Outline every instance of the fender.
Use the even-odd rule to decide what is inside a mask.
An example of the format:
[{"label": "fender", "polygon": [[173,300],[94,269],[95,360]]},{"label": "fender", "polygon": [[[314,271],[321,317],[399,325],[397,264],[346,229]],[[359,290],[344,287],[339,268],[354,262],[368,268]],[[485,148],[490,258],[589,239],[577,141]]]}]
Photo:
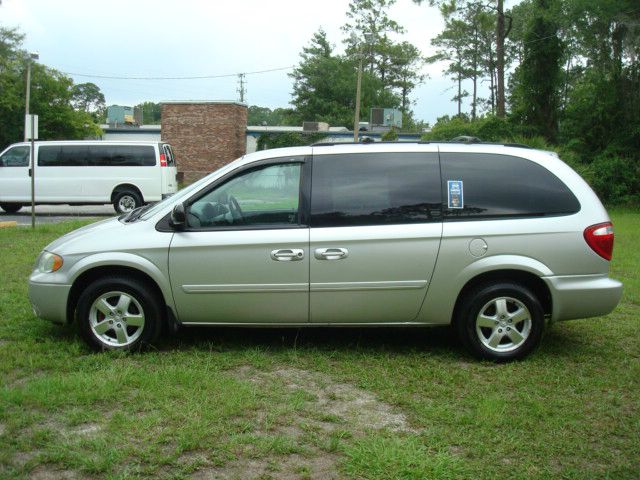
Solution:
[{"label": "fender", "polygon": [[460,287],[458,293],[468,281],[480,274],[495,270],[518,270],[528,272],[540,277],[553,275],[553,273],[546,265],[535,259],[529,257],[517,255],[496,255],[494,256],[484,257],[473,262],[463,269],[458,275],[456,279]]},{"label": "fender", "polygon": [[140,271],[146,274],[154,280],[160,289],[167,305],[175,309],[172,292],[168,281],[165,274],[153,263],[144,257],[130,253],[122,252],[107,252],[90,255],[84,258],[76,263],[69,272],[69,276],[72,280],[73,285],[79,276],[85,272],[94,268],[103,266],[114,267],[120,266],[132,268]]},{"label": "fender", "polygon": [[534,258],[517,255],[496,255],[478,259],[462,268],[456,276],[448,276],[451,270],[448,266],[438,262],[424,303],[417,320],[429,324],[447,325],[451,323],[454,309],[457,299],[464,286],[471,280],[479,275],[493,271],[506,270],[515,270],[527,272],[539,277],[552,276],[553,272],[544,264]]}]

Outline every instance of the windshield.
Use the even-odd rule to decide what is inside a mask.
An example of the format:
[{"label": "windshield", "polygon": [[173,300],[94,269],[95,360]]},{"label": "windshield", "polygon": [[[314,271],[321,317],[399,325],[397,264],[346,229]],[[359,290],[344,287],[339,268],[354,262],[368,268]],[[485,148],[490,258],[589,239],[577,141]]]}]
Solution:
[{"label": "windshield", "polygon": [[235,167],[235,161],[209,174],[201,179],[186,187],[174,194],[157,203],[153,204],[148,210],[145,210],[139,218],[145,220],[154,215],[165,207],[170,204],[178,203],[209,182],[212,176],[221,174]]}]

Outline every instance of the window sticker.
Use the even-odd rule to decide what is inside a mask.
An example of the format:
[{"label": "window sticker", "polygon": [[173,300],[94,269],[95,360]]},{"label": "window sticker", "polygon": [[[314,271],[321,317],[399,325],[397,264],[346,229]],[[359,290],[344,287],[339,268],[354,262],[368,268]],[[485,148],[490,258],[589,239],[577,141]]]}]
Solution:
[{"label": "window sticker", "polygon": [[448,209],[464,209],[463,180],[447,180],[448,190]]}]

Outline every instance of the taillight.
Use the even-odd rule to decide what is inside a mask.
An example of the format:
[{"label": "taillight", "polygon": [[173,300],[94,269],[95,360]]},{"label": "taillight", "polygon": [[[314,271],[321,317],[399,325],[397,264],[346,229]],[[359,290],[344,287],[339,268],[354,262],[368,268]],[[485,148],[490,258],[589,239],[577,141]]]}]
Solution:
[{"label": "taillight", "polygon": [[600,256],[610,261],[612,257],[614,241],[614,232],[612,222],[605,222],[587,227],[584,231],[584,238],[588,245]]},{"label": "taillight", "polygon": [[167,163],[166,156],[164,153],[161,153],[160,156],[160,165],[163,167],[167,167]]}]

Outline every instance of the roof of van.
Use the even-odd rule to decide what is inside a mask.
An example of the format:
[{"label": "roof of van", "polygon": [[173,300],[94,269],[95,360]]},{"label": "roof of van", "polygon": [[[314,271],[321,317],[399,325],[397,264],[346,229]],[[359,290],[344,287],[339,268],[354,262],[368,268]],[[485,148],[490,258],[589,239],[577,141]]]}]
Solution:
[{"label": "roof of van", "polygon": [[[36,140],[34,143],[38,145],[63,145],[80,144],[111,145],[156,145],[159,143],[167,143],[160,141],[147,141],[149,140],[140,141],[132,140],[134,141],[106,140],[67,140],[45,141]],[[32,142],[18,142],[11,145],[28,145]]]}]

